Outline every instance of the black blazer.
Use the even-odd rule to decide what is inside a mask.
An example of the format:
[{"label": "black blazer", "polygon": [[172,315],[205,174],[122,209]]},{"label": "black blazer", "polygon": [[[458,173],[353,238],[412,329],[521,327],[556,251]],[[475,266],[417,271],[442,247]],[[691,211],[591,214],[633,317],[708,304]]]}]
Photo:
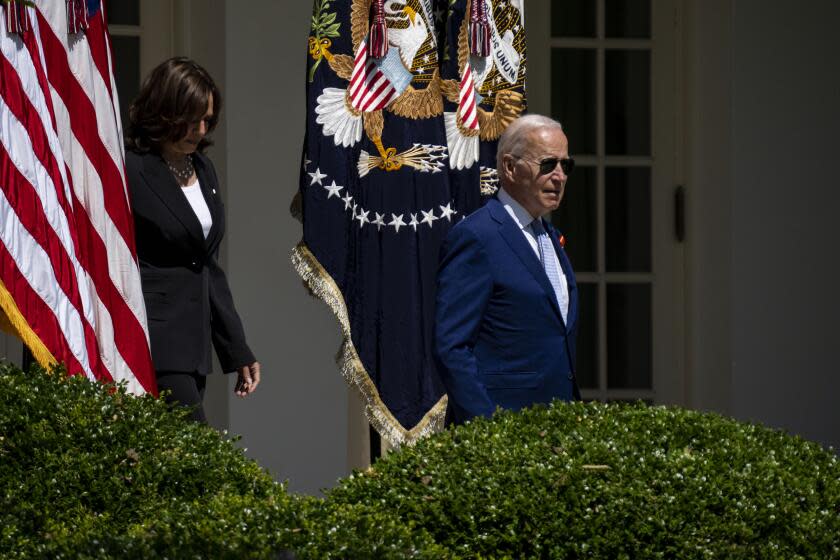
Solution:
[{"label": "black blazer", "polygon": [[153,153],[142,154],[126,151],[126,164],[143,290],[148,320],[152,357],[156,371],[193,372],[204,375],[212,373],[211,340],[224,371],[229,372],[256,361],[246,342],[241,320],[236,312],[226,276],[217,261],[218,249],[224,233],[224,210],[216,174],[212,164],[206,156],[196,153],[193,159],[198,179],[213,220],[212,228],[206,240],[197,217],[162,157]]}]

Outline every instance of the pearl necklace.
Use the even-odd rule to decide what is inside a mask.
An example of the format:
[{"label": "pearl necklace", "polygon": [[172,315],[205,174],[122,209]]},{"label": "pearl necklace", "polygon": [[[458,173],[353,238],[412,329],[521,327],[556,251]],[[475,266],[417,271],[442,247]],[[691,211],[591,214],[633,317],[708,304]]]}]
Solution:
[{"label": "pearl necklace", "polygon": [[179,165],[177,166],[170,161],[166,160],[167,165],[169,169],[180,183],[186,183],[194,175],[194,168],[191,155],[187,155]]}]

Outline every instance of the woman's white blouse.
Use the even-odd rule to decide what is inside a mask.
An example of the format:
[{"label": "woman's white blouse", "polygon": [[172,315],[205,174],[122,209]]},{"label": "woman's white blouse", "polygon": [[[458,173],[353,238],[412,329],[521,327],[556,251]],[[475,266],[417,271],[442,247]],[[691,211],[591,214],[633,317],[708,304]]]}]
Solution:
[{"label": "woman's white blouse", "polygon": [[203,234],[206,240],[212,226],[212,217],[207,204],[203,196],[198,179],[192,184],[182,187],[184,193],[194,212],[198,218],[203,230]]}]

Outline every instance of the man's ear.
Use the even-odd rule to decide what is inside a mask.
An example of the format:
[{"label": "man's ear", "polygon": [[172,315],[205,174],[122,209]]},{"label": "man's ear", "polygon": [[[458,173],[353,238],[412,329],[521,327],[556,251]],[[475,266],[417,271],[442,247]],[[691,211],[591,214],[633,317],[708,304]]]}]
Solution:
[{"label": "man's ear", "polygon": [[501,169],[503,176],[509,181],[513,179],[515,164],[515,159],[509,154],[505,154],[502,158],[502,162]]}]

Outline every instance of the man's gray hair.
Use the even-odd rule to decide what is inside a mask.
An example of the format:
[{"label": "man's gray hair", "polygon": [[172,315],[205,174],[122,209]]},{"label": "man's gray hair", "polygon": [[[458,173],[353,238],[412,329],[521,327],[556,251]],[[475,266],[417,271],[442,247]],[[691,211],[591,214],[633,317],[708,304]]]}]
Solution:
[{"label": "man's gray hair", "polygon": [[504,155],[509,154],[521,156],[529,136],[532,131],[545,128],[555,128],[562,131],[562,125],[557,121],[547,116],[536,114],[527,114],[513,121],[507,128],[501,136],[497,148],[497,167],[501,176],[502,159]]}]

